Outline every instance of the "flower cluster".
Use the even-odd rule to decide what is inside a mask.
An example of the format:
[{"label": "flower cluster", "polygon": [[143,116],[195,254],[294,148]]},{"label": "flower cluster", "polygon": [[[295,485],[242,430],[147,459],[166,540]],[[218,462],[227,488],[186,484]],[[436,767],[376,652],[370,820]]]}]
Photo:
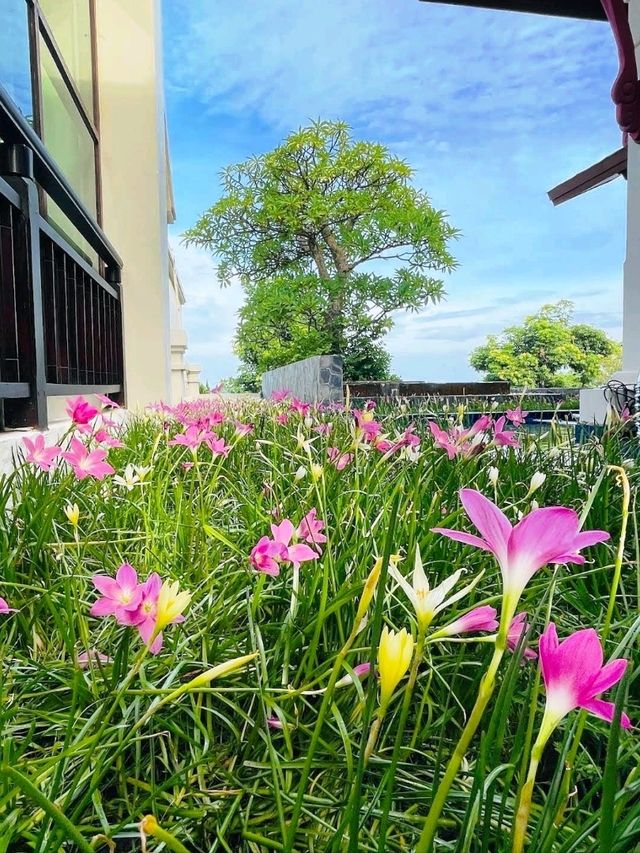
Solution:
[{"label": "flower cluster", "polygon": [[273,576],[279,576],[280,564],[289,562],[297,569],[302,562],[316,560],[322,553],[321,545],[328,540],[323,532],[326,523],[317,517],[317,510],[313,507],[304,517],[296,529],[290,519],[285,519],[279,524],[271,524],[272,537],[264,536],[259,540],[252,550],[249,558],[252,565],[257,571]]},{"label": "flower cluster", "polygon": [[189,603],[192,596],[187,592],[179,592],[177,583],[162,582],[160,576],[154,572],[150,574],[146,581],[140,583],[135,569],[128,563],[120,566],[114,577],[97,574],[92,577],[93,583],[101,596],[91,607],[91,615],[99,617],[113,616],[120,625],[136,628],[141,638],[151,653],[156,654],[161,650],[163,643],[163,631],[168,625],[184,621],[183,612]]},{"label": "flower cluster", "polygon": [[515,433],[505,428],[507,417],[503,416],[494,421],[490,415],[482,415],[470,428],[464,428],[457,423],[447,429],[443,429],[434,421],[429,421],[429,427],[436,447],[445,451],[450,459],[458,457],[469,458],[478,454],[487,446],[492,445],[499,447],[519,447],[519,441]]}]

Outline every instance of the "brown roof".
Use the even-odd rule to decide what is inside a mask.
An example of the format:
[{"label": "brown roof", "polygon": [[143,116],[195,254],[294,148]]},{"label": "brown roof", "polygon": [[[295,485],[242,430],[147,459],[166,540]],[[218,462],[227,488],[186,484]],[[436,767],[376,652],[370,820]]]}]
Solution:
[{"label": "brown roof", "polygon": [[548,196],[554,205],[558,205],[612,180],[621,175],[626,178],[627,170],[627,147],[624,146],[597,163],[578,173],[549,191]]},{"label": "brown roof", "polygon": [[606,17],[600,0],[423,0],[423,2],[434,2],[493,9],[523,12],[583,19],[605,21]]}]

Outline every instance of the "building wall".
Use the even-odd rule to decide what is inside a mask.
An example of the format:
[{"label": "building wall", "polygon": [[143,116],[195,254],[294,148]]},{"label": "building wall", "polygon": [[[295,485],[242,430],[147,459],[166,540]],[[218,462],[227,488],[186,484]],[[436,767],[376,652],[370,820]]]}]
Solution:
[{"label": "building wall", "polygon": [[[623,323],[623,370],[631,373],[630,380],[635,381],[640,371],[640,144],[629,139],[628,145],[627,190],[627,248],[624,272]],[[636,60],[640,69],[640,0],[629,0],[629,18],[636,47]]]},{"label": "building wall", "polygon": [[167,210],[167,165],[160,24],[160,4],[157,0],[100,0],[96,4],[97,64],[101,150],[103,228],[123,259],[122,289],[126,394],[128,406],[136,408],[170,396],[170,295],[168,269]]}]

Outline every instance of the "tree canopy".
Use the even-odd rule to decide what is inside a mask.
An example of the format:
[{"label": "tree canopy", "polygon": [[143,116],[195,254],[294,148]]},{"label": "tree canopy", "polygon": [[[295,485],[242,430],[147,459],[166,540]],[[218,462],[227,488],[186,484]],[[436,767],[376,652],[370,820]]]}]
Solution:
[{"label": "tree canopy", "polygon": [[484,374],[487,380],[504,380],[521,387],[583,387],[597,384],[620,366],[622,348],[620,344],[608,338],[604,331],[586,324],[572,324],[574,305],[569,300],[563,300],[558,303],[544,306],[535,314],[526,317],[522,325],[509,327],[500,335],[490,335],[485,344],[475,349],[470,356],[470,365]]},{"label": "tree canopy", "polygon": [[218,259],[221,284],[239,281],[247,296],[237,331],[235,348],[246,366],[258,372],[308,355],[334,353],[344,355],[347,378],[384,378],[374,374],[388,371],[389,359],[381,342],[393,323],[392,314],[400,310],[416,311],[444,297],[442,275],[456,266],[448,245],[457,234],[444,212],[433,207],[427,195],[412,184],[413,170],[381,144],[354,140],[346,123],[319,121],[289,135],[277,149],[225,169],[222,174],[222,196],[185,235],[185,241],[211,250]]}]

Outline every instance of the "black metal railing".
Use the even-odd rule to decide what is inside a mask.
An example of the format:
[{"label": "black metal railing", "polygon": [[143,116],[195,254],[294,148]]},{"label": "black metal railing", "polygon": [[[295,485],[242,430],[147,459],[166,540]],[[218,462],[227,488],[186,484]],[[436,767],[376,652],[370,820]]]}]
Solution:
[{"label": "black metal railing", "polygon": [[[122,262],[95,220],[90,216],[30,126],[26,123],[5,91],[0,86],[0,428],[32,425],[47,426],[47,397],[98,392],[108,393],[121,403],[124,395],[120,282]],[[40,195],[47,193],[100,258],[96,269],[42,216]]]}]

